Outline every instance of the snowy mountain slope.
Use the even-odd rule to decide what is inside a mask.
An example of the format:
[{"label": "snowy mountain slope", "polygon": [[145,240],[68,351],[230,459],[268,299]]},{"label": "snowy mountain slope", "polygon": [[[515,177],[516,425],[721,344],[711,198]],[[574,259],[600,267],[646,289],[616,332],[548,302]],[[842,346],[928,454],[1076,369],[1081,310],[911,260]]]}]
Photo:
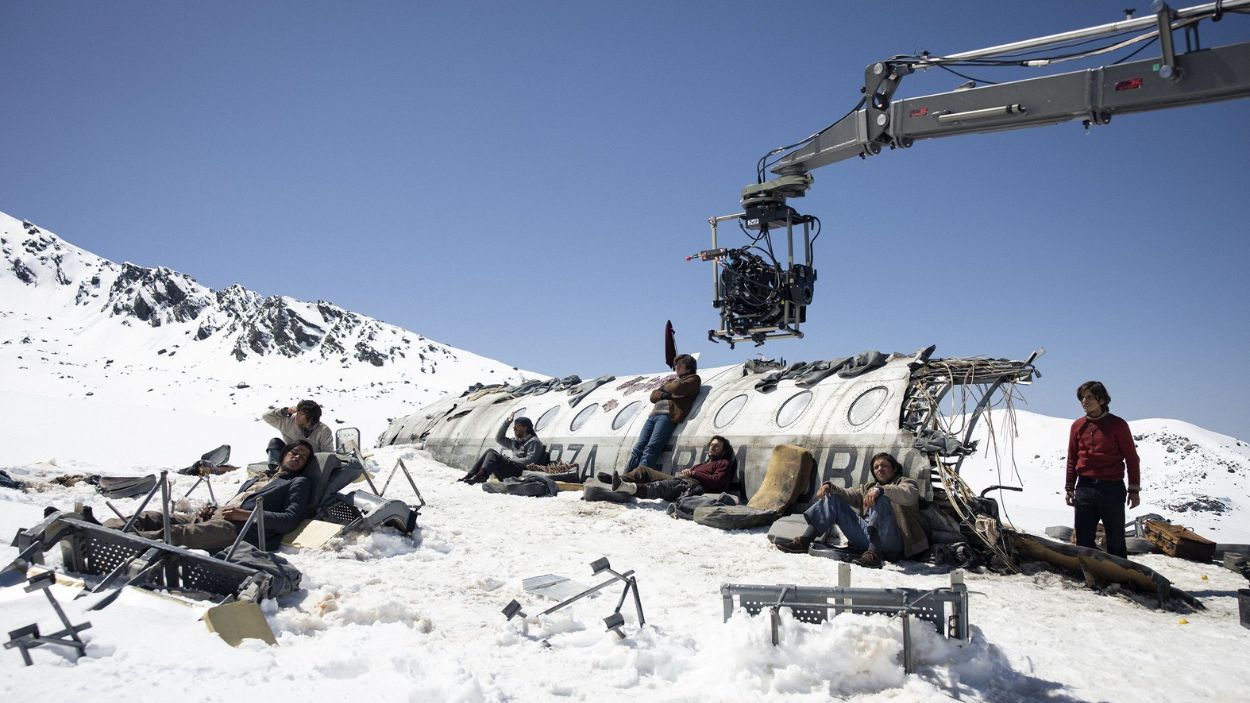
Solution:
[{"label": "snowy mountain slope", "polygon": [[[474,382],[520,381],[524,375],[516,369],[323,302],[310,303],[283,296],[263,296],[237,285],[215,292],[176,270],[113,263],[81,249],[34,225],[0,214],[0,364],[5,381],[0,392],[0,418],[8,432],[41,438],[39,456],[12,455],[12,449],[0,448],[0,463],[56,457],[59,438],[67,431],[88,432],[113,441],[97,444],[95,459],[177,464],[222,442],[236,445],[236,461],[254,457],[271,432],[255,420],[267,407],[312,397],[322,403],[330,427],[359,426],[367,441],[379,434],[390,416],[405,413],[444,394],[458,393]],[[137,418],[168,413],[180,418],[172,444],[144,430]],[[80,400],[70,416],[42,414],[34,408],[54,407],[31,398]]]}]

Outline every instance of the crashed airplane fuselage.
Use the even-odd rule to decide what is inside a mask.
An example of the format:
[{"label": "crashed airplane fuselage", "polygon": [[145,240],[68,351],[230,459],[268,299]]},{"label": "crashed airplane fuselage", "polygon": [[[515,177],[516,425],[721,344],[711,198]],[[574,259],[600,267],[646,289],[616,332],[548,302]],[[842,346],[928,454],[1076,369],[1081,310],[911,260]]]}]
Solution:
[{"label": "crashed airplane fuselage", "polygon": [[[957,471],[959,463],[976,448],[970,436],[980,414],[1010,397],[1015,385],[1033,380],[1035,354],[1024,361],[976,358],[933,359],[933,346],[911,355],[868,353],[843,359],[785,366],[754,362],[700,370],[702,385],[690,415],[673,433],[657,467],[672,474],[706,460],[706,445],[715,434],[731,441],[737,453],[737,483],[748,498],[761,486],[773,447],[785,443],[809,448],[816,461],[816,473],[800,502],[809,502],[823,480],[846,486],[862,484],[870,477],[870,457],[880,451],[892,452],[928,492],[930,470],[940,463]],[[671,373],[618,377],[607,376],[583,382],[575,378],[515,387],[496,386],[472,389],[459,397],[443,399],[395,420],[379,438],[379,445],[412,444],[427,449],[437,460],[457,468],[467,468],[483,450],[494,447],[496,433],[510,415],[531,417],[538,437],[548,446],[551,462],[577,463],[582,478],[604,471],[621,470],[652,407],[648,397]]]}]

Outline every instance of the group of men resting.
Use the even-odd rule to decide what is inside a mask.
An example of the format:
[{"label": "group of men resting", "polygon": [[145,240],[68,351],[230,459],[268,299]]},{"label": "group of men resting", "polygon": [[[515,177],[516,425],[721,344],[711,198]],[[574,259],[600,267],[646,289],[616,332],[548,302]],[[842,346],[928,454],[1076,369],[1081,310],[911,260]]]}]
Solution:
[{"label": "group of men resting", "polygon": [[[886,559],[912,558],[926,551],[930,546],[920,518],[921,490],[916,480],[905,475],[903,467],[893,455],[883,452],[872,457],[870,483],[848,489],[825,481],[817,491],[817,500],[803,513],[808,526],[800,537],[774,543],[781,552],[806,554],[814,541],[837,525],[852,551],[860,553],[854,562],[867,568],[879,568]],[[1065,487],[1067,503],[1075,507],[1076,541],[1079,546],[1095,547],[1095,530],[1100,521],[1105,526],[1108,553],[1126,557],[1123,526],[1125,504],[1134,508],[1140,503],[1139,462],[1127,423],[1108,412],[1110,397],[1102,383],[1091,381],[1078,387],[1077,396],[1087,414],[1072,424],[1068,451]],[[675,377],[667,380],[649,396],[654,408],[631,452],[624,474],[600,472],[585,483],[632,496],[674,501],[686,496],[727,491],[737,469],[731,443],[720,435],[712,437],[706,448],[706,461],[671,475],[654,468],[674,428],[688,415],[701,384],[693,357],[681,354],[674,359]],[[509,416],[500,428],[495,441],[514,454],[512,459],[491,448],[481,455],[460,481],[472,484],[495,478],[519,477],[527,468],[547,464],[547,453],[529,418]],[[510,423],[515,439],[505,436]],[[1129,484],[1126,490],[1123,478],[1127,469]]]},{"label": "group of men resting", "polygon": [[[817,501],[804,513],[810,527],[796,540],[778,542],[776,546],[784,552],[806,553],[813,540],[837,525],[847,538],[850,548],[861,553],[855,562],[867,567],[879,568],[884,558],[908,558],[926,550],[929,545],[919,519],[920,488],[915,480],[903,475],[902,467],[892,455],[883,453],[872,459],[873,483],[848,490],[826,482],[821,486]],[[654,468],[676,426],[688,416],[701,385],[695,358],[684,354],[674,357],[674,374],[650,394],[652,409],[632,449],[624,473],[601,472],[587,479],[585,484],[636,497],[674,501],[684,497],[728,491],[736,471],[735,453],[729,440],[717,434],[706,445],[706,461],[672,475]],[[495,441],[514,456],[509,457],[495,449],[487,449],[458,481],[470,484],[521,476],[527,468],[545,465],[549,457],[529,418],[508,416],[495,435]],[[514,437],[506,436],[510,425]]]},{"label": "group of men resting", "polygon": [[[315,510],[312,481],[302,473],[315,452],[334,452],[334,440],[329,427],[320,421],[321,409],[315,401],[303,400],[293,407],[273,409],[261,416],[263,420],[277,429],[282,436],[269,442],[269,471],[244,482],[234,497],[219,506],[206,506],[196,513],[175,513],[170,516],[170,544],[214,552],[232,546],[257,504],[263,500],[266,547],[275,548],[285,534],[295,528]],[[145,511],[136,518],[134,526],[138,535],[157,540],[163,539],[163,514],[157,511]],[[258,524],[254,522],[243,536],[243,541],[259,545]],[[114,518],[101,523],[106,527],[117,529],[124,527],[125,521]]]}]

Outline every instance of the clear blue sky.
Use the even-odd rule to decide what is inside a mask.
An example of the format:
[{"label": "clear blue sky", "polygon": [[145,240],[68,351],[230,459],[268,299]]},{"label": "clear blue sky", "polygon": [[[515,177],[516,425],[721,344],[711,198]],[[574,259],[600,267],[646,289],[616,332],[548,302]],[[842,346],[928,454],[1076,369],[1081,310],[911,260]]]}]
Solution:
[{"label": "clear blue sky", "polygon": [[[178,269],[217,289],[238,282],[261,293],[324,299],[475,352],[546,374],[590,376],[661,369],[663,323],[672,318],[683,350],[702,353],[704,366],[737,362],[761,352],[791,360],[829,358],[871,349],[910,351],[936,342],[939,354],[1020,358],[1044,346],[1043,377],[1026,395],[1030,409],[1054,415],[1078,415],[1074,386],[1089,378],[1102,379],[1125,417],[1175,417],[1250,440],[1248,197],[1248,100],[1127,116],[1084,135],[1079,124],[922,142],[912,149],[820,168],[813,191],[796,205],[825,223],[816,253],[819,278],[805,339],[731,349],[705,341],[714,325],[709,265],[682,261],[708,244],[707,216],[732,213],[761,153],[821,129],[856,103],[865,65],[901,52],[952,53],[1117,20],[1127,4],[1147,14],[1149,2],[572,2],[78,2],[9,0],[0,5],[0,155],[0,210],[33,220],[107,259]],[[1202,28],[1206,45],[1250,40],[1250,16],[1234,15]],[[934,70],[905,80],[899,98],[952,89],[963,79]]]}]

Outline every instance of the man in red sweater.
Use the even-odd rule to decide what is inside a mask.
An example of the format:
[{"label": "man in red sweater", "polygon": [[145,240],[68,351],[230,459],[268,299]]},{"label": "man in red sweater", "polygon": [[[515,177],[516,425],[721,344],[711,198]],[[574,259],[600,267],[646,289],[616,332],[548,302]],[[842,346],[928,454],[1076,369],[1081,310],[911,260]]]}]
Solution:
[{"label": "man in red sweater", "polygon": [[[1078,387],[1077,396],[1086,415],[1073,422],[1070,430],[1065,487],[1067,504],[1075,507],[1074,526],[1077,546],[1094,548],[1098,522],[1104,525],[1107,553],[1126,558],[1125,529],[1125,505],[1135,509],[1140,503],[1140,465],[1134,442],[1127,421],[1108,412],[1110,397],[1103,384],[1097,381],[1089,381]],[[1127,490],[1124,481],[1126,468],[1128,477]]]}]

